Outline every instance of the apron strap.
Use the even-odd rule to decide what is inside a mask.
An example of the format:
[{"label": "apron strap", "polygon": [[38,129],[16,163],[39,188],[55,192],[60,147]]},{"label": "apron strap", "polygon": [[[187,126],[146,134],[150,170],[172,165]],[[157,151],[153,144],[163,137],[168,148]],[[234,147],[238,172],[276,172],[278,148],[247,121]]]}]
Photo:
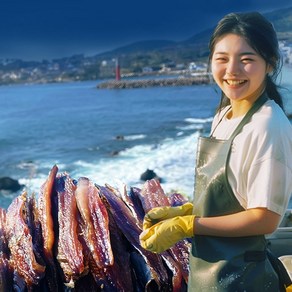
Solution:
[{"label": "apron strap", "polygon": [[237,127],[234,131],[229,139],[231,142],[237,136],[244,126],[246,124],[247,124],[255,112],[257,112],[261,107],[268,99],[268,98],[265,92],[255,101],[255,102],[251,108],[246,114],[241,121]]}]

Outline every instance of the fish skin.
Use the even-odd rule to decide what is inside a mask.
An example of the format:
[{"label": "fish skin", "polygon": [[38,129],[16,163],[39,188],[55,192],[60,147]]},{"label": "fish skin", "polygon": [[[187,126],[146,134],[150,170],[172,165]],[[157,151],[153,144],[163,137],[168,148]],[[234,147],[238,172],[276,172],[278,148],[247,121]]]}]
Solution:
[{"label": "fish skin", "polygon": [[38,211],[36,204],[36,201],[34,196],[29,196],[31,197],[27,197],[26,204],[26,209],[27,211],[25,220],[29,229],[29,231],[32,237],[33,250],[37,261],[41,264],[45,266],[46,264],[44,259],[43,250],[43,242],[41,225],[39,220]]},{"label": "fish skin", "polygon": [[182,194],[178,193],[173,193],[169,195],[169,199],[171,207],[180,206],[188,202],[189,202]]},{"label": "fish skin", "polygon": [[0,253],[5,255],[8,256],[9,254],[8,242],[7,238],[6,229],[6,223],[7,225],[6,219],[7,213],[5,209],[0,208]]},{"label": "fish skin", "polygon": [[85,270],[83,248],[81,243],[78,238],[78,223],[77,218],[78,212],[75,194],[76,187],[67,173],[57,179],[56,185],[61,186],[63,181],[64,188],[62,190],[59,186],[56,190],[58,199],[58,222],[59,226],[57,244],[57,255],[56,257],[64,274],[65,282],[68,287],[73,288],[76,280],[81,277]]},{"label": "fish skin", "polygon": [[134,250],[130,252],[130,257],[131,267],[135,272],[133,278],[135,279],[133,279],[135,286],[136,291],[142,291],[140,292],[147,290],[148,287],[156,287],[152,290],[157,291],[159,291],[157,283],[154,280],[151,276],[151,272],[150,268],[146,263],[142,255],[136,251]]},{"label": "fish skin", "polygon": [[145,215],[145,212],[142,205],[141,198],[141,189],[136,187],[132,187],[130,188],[129,197],[130,199],[133,204],[134,209],[137,215],[138,220],[141,222],[143,222],[143,219]]},{"label": "fish skin", "polygon": [[126,206],[130,209],[132,214],[135,217],[136,221],[140,224],[138,225],[141,229],[142,225],[139,223],[142,223],[143,217],[142,218],[138,212],[137,213],[136,207],[133,202],[131,197],[129,196],[127,192],[126,185],[121,183],[120,184],[118,187],[112,187],[111,185],[107,184],[105,184],[106,189],[107,188],[117,196],[123,200]]},{"label": "fish skin", "polygon": [[[172,286],[173,292],[177,291],[180,292],[185,290],[186,284],[188,280],[188,254],[183,252],[188,248],[184,243],[179,242],[175,246],[171,248],[167,251],[161,254],[162,257],[172,274]],[[159,206],[159,202],[165,203],[166,205],[170,204],[168,198],[165,194],[161,187],[159,182],[156,181],[152,182],[147,182],[143,187],[143,194],[141,189],[137,188],[131,188],[130,193],[130,197],[134,205],[134,209],[141,215],[138,217],[144,216],[140,219],[143,220],[145,213],[142,202],[144,203],[145,208],[150,208]],[[172,199],[176,201],[181,201],[181,196],[179,195]],[[154,195],[159,196],[154,199],[153,198]],[[182,261],[182,264],[179,262]]]},{"label": "fish skin", "polygon": [[43,248],[45,257],[48,261],[52,262],[53,258],[53,248],[55,239],[54,226],[53,218],[52,213],[52,199],[54,183],[58,170],[58,168],[55,164],[50,171],[48,176],[46,180],[42,186],[41,185],[40,192],[38,198],[38,203],[39,219],[41,224],[43,241]]},{"label": "fish skin", "polygon": [[56,292],[61,290],[59,283],[59,276],[57,272],[57,267],[56,267],[54,250],[55,242],[55,237],[57,225],[56,222],[57,220],[53,213],[57,207],[56,202],[54,206],[54,200],[56,195],[55,190],[55,182],[58,171],[58,168],[55,164],[51,169],[45,181],[41,186],[39,191],[37,203],[38,213],[38,217],[40,224],[42,236],[43,244],[42,250],[42,254],[46,263],[46,273],[45,277],[50,291]]},{"label": "fish skin", "polygon": [[45,267],[37,262],[35,255],[33,251],[33,246],[32,237],[30,231],[26,222],[26,215],[28,211],[26,208],[27,195],[25,191],[22,194],[14,199],[8,208],[6,220],[7,220],[7,224],[8,246],[11,252],[11,259],[13,267],[17,272],[25,281],[27,286],[31,287],[38,284],[45,274]]},{"label": "fish skin", "polygon": [[97,288],[99,288],[96,283],[91,273],[88,273],[88,274],[81,278],[76,281],[74,291],[77,292],[90,292],[101,291]]},{"label": "fish skin", "polygon": [[[183,283],[181,277],[185,280],[186,284],[188,282],[189,268],[189,260],[190,244],[187,240],[183,240],[178,242],[165,253],[163,255],[166,261],[169,266],[169,268],[173,270],[173,286],[178,292],[181,288],[179,283]],[[153,179],[145,182],[141,190],[140,195],[138,194],[145,212],[146,213],[151,209],[157,207],[167,206],[171,206],[169,197],[165,194],[158,180]],[[180,195],[172,196],[171,197],[171,202],[174,204],[183,202],[184,198]],[[172,263],[174,259],[175,263]]]},{"label": "fish skin", "polygon": [[169,277],[166,269],[162,260],[161,256],[150,252],[142,248],[140,244],[139,237],[141,230],[138,225],[130,210],[123,201],[123,200],[116,195],[107,188],[106,187],[98,186],[102,199],[105,203],[109,212],[110,212],[118,227],[127,239],[132,246],[134,248],[142,255],[147,265],[149,265],[151,275],[151,279],[153,279],[161,291],[171,291],[171,286],[169,286]]},{"label": "fish skin", "polygon": [[6,224],[6,210],[0,208],[0,291],[3,291],[8,292],[12,291],[13,275],[13,268],[10,263],[9,259],[10,255],[10,250],[9,252],[7,237],[5,228]]},{"label": "fish skin", "polygon": [[94,185],[88,178],[82,177],[78,179],[75,194],[77,205],[81,218],[80,218],[82,226],[84,227],[82,232],[86,245],[91,253],[97,267],[102,268],[113,265],[114,258],[111,245],[109,229],[109,219],[107,210],[99,196],[97,188]]},{"label": "fish skin", "polygon": [[97,291],[122,292],[130,292],[134,291],[132,281],[132,273],[130,268],[129,259],[129,254],[128,252],[129,244],[121,232],[116,225],[109,211],[108,213],[109,219],[109,225],[110,237],[111,245],[114,256],[114,260],[112,265],[103,268],[99,268],[93,258],[92,254],[89,250],[84,240],[83,231],[85,228],[84,221],[80,225],[81,229],[80,236],[81,240],[83,240],[86,251],[85,257],[87,258],[89,265],[90,269],[90,273],[94,279],[97,289],[93,291]]}]

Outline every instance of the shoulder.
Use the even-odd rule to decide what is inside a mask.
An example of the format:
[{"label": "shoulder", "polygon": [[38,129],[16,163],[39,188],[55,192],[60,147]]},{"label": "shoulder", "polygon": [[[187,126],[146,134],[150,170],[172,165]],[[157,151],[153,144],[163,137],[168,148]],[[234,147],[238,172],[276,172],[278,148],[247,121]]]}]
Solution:
[{"label": "shoulder", "polygon": [[292,163],[292,125],[283,111],[273,100],[268,100],[259,111],[254,114],[250,122],[245,127],[243,130],[241,140],[243,145],[249,148],[254,155],[254,164],[267,159],[275,159],[281,162],[290,168]]},{"label": "shoulder", "polygon": [[265,135],[280,136],[284,135],[292,139],[292,126],[290,122],[282,109],[272,100],[268,100],[259,110],[259,111],[255,113],[250,122],[247,126],[252,130],[254,135],[258,135],[262,136]]}]

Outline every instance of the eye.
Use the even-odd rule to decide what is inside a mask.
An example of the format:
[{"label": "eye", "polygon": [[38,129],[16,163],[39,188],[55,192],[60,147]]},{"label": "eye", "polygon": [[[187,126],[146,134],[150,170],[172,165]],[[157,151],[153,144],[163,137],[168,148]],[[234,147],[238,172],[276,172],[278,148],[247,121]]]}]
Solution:
[{"label": "eye", "polygon": [[253,58],[245,57],[247,58],[243,58],[242,57],[241,62],[247,64],[245,63],[250,63],[254,61],[254,59]]},{"label": "eye", "polygon": [[216,62],[221,63],[227,62],[229,60],[225,57],[216,57],[215,60]]}]

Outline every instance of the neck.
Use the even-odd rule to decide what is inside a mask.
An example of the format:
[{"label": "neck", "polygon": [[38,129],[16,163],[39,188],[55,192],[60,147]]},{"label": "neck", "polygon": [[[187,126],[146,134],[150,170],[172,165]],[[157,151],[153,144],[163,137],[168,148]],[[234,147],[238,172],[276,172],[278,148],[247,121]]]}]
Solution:
[{"label": "neck", "polygon": [[230,100],[231,108],[232,108],[230,112],[228,113],[227,118],[230,119],[239,117],[245,115],[253,105],[258,98],[262,95],[265,90],[265,86],[261,87],[255,92],[250,96],[244,99],[240,100]]},{"label": "neck", "polygon": [[228,113],[227,118],[230,119],[231,119],[243,116],[247,113],[252,106],[254,104],[247,101],[241,101],[239,102],[235,101],[231,101],[231,111]]}]

